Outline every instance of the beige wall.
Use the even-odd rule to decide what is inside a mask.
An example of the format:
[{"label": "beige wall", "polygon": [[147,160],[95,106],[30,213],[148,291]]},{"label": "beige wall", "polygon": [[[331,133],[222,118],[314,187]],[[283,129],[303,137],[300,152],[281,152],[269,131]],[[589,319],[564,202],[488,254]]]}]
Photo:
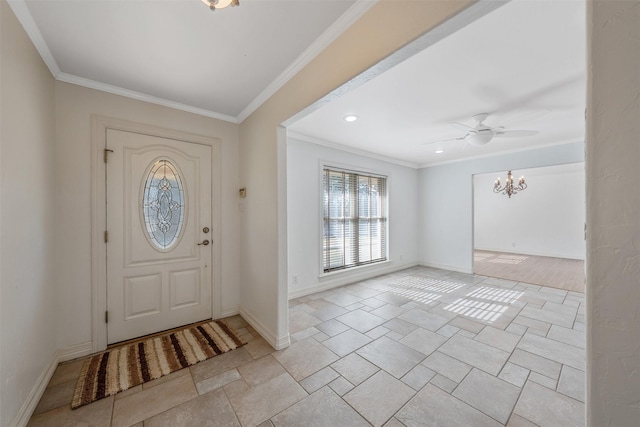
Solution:
[{"label": "beige wall", "polygon": [[6,2],[2,0],[0,4],[0,240],[0,425],[8,427],[15,418],[27,419],[30,414],[23,406],[40,378],[46,377],[56,353],[55,260],[55,171],[54,80]]},{"label": "beige wall", "polygon": [[589,70],[587,112],[587,226],[587,420],[589,426],[640,426],[640,193],[635,184],[640,181],[640,78],[640,3],[636,1],[590,1],[587,18],[589,41],[588,48]]},{"label": "beige wall", "polygon": [[99,115],[194,134],[221,139],[221,222],[223,226],[221,232],[221,258],[222,312],[237,312],[239,305],[239,217],[238,178],[239,174],[238,125],[119,96],[62,82],[56,82],[57,172],[56,234],[58,242],[58,287],[57,310],[59,314],[58,345],[63,348],[90,342],[94,338],[91,334],[92,317],[91,290],[91,237],[92,233],[91,214],[92,197],[91,188],[92,161],[91,156],[91,115]]},{"label": "beige wall", "polygon": [[284,173],[286,169],[286,138],[276,130],[281,123],[410,42],[474,2],[470,1],[422,1],[384,0],[379,2],[273,96],[241,124],[241,184],[247,186],[247,197],[242,216],[242,228],[243,232],[241,252],[244,260],[241,279],[243,284],[241,295],[242,313],[259,323],[260,331],[271,342],[278,346],[286,345],[288,341],[287,312],[286,241],[286,189]]}]

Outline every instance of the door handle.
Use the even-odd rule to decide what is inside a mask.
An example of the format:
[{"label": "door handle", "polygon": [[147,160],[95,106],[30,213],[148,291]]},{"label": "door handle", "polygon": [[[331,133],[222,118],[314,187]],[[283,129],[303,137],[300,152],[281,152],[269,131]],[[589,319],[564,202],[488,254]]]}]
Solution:
[{"label": "door handle", "polygon": [[199,245],[203,245],[205,246],[209,245],[210,241],[205,239],[205,240],[200,243],[196,244]]}]

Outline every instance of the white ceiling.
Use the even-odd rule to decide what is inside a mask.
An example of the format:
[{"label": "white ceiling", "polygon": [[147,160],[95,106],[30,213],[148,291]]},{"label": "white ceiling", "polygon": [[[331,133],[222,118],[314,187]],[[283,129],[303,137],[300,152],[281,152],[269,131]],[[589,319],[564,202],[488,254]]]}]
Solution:
[{"label": "white ceiling", "polygon": [[153,102],[234,122],[240,122],[245,118],[373,4],[371,0],[241,0],[240,5],[212,12],[199,0],[9,0],[10,5],[57,79]]},{"label": "white ceiling", "polygon": [[[584,140],[586,67],[585,0],[513,0],[289,126],[290,134],[315,142],[389,159],[415,167],[502,152]],[[211,12],[198,0],[7,0],[56,79],[238,123],[245,118],[376,2],[372,0],[241,0],[240,7]],[[450,125],[455,121],[473,126],[472,114],[492,113],[485,123],[492,126],[540,131],[538,135],[524,138],[495,138],[483,147],[468,146],[463,140],[424,146],[424,142],[461,137],[466,132]],[[360,119],[351,124],[342,121],[344,114],[357,114]],[[438,147],[446,151],[441,154],[433,153]]]},{"label": "white ceiling", "polygon": [[[409,165],[422,166],[467,158],[584,140],[586,77],[586,56],[585,3],[578,0],[549,1],[529,0],[513,0],[502,6],[361,86],[305,117],[288,128],[291,135],[319,143],[390,158]],[[534,136],[515,138],[495,138],[485,146],[470,146],[464,140],[424,145],[428,142],[465,136],[465,131],[451,125],[452,121],[474,126],[473,114],[491,113],[485,124],[511,129],[540,131]],[[344,122],[343,117],[348,114],[358,115],[359,119],[351,123]],[[441,155],[434,152],[439,148],[445,150]]]}]

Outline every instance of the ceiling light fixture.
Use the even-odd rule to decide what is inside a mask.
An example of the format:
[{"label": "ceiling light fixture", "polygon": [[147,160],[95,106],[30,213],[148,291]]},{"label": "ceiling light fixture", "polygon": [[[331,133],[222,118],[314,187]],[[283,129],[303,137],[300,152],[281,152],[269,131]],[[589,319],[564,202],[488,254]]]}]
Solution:
[{"label": "ceiling light fixture", "polygon": [[509,170],[507,174],[507,179],[504,187],[501,187],[500,178],[497,179],[494,184],[494,193],[501,193],[508,196],[510,198],[514,194],[527,188],[527,184],[525,182],[524,176],[520,176],[517,186],[513,184],[513,179],[511,170]]},{"label": "ceiling light fixture", "polygon": [[444,153],[444,150],[443,149],[439,149],[435,151],[435,154],[440,154]]},{"label": "ceiling light fixture", "polygon": [[494,136],[496,134],[491,130],[481,130],[477,131],[473,131],[468,134],[463,139],[468,142],[470,145],[479,146],[487,144]]},{"label": "ceiling light fixture", "polygon": [[201,0],[203,4],[205,4],[210,10],[214,11],[217,9],[221,9],[225,8],[229,6],[239,6],[239,0]]},{"label": "ceiling light fixture", "polygon": [[354,115],[347,115],[342,118],[347,122],[353,122],[357,120],[358,118],[358,116]]}]

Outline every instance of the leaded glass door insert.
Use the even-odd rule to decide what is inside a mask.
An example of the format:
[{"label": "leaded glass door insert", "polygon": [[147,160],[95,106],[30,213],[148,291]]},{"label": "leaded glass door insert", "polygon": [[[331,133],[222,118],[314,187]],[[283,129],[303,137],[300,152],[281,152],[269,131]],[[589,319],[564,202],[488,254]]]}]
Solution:
[{"label": "leaded glass door insert", "polygon": [[151,166],[143,186],[142,201],[143,218],[148,237],[152,245],[160,250],[168,250],[179,240],[185,216],[185,193],[183,189],[182,178],[176,166],[168,159],[162,159],[154,162]]}]

